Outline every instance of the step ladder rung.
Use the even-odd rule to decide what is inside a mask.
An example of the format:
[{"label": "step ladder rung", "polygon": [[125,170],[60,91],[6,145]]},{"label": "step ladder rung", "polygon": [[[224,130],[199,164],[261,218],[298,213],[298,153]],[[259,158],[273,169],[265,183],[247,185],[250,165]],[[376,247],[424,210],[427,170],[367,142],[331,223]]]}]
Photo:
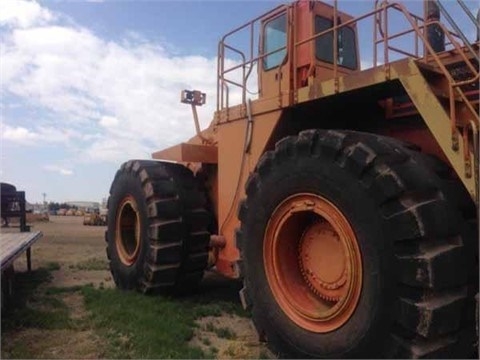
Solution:
[{"label": "step ladder rung", "polygon": [[445,77],[445,75],[443,71],[441,69],[434,65],[422,62],[418,62],[417,64],[420,69],[425,72],[442,77]]}]

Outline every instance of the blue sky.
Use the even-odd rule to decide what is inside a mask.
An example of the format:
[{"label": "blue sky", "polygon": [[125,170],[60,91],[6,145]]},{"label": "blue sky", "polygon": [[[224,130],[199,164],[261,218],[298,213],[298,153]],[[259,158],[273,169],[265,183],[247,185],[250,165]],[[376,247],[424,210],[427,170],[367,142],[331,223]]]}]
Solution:
[{"label": "blue sky", "polygon": [[[192,88],[206,91],[208,104],[200,110],[201,123],[205,127],[212,119],[216,86],[216,55],[218,40],[224,33],[282,3],[277,1],[48,1],[34,2],[2,0],[0,4],[0,134],[1,148],[0,179],[26,191],[28,202],[43,201],[42,193],[46,193],[47,201],[98,201],[107,196],[113,176],[121,163],[131,158],[149,158],[152,152],[188,139],[195,133],[190,108],[179,103],[181,89]],[[361,59],[364,67],[371,66],[371,22],[360,28]],[[373,8],[373,1],[340,1],[340,8],[357,16]],[[463,26],[469,22],[453,6],[453,14]],[[406,3],[415,12],[421,12],[421,1]],[[469,7],[476,10],[477,1],[467,1]],[[473,40],[473,30],[465,28],[466,34]],[[455,5],[447,0],[447,6]]]}]

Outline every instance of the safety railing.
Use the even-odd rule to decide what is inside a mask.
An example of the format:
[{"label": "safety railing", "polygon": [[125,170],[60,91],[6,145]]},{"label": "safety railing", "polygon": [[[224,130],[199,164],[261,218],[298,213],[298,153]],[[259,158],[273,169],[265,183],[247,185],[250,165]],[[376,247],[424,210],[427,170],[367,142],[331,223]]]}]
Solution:
[{"label": "safety railing", "polygon": [[[313,41],[322,36],[333,33],[333,76],[338,92],[338,77],[339,73],[338,52],[338,32],[341,28],[357,26],[360,22],[373,18],[374,26],[373,67],[384,66],[388,75],[388,65],[391,61],[390,57],[392,53],[414,58],[424,62],[435,63],[445,75],[454,90],[460,98],[464,100],[470,112],[475,113],[475,109],[469,104],[468,100],[461,90],[461,86],[479,81],[478,71],[463,50],[466,46],[470,53],[474,50],[467,46],[463,35],[449,29],[442,23],[438,21],[424,21],[425,15],[422,17],[409,11],[404,5],[393,2],[383,1],[380,5],[379,0],[376,1],[374,10],[338,25],[338,0],[333,0],[333,27],[300,41],[294,41],[292,47],[290,41],[283,47],[271,52],[264,54],[255,55],[254,41],[255,37],[255,25],[260,23],[264,19],[288,9],[289,5],[282,5],[256,18],[226,34],[219,43],[218,52],[217,111],[229,107],[230,85],[240,88],[242,105],[246,103],[247,83],[252,73],[253,67],[266,57],[286,49],[288,54],[292,54],[293,64],[292,68],[296,70],[296,49],[302,45]],[[430,45],[426,37],[426,27],[437,25],[445,35],[448,44],[462,59],[473,74],[471,78],[457,82],[452,77],[435,50]],[[249,56],[243,51],[226,42],[235,35],[248,28],[250,41]],[[389,22],[393,12],[400,14],[410,27],[401,31],[393,33],[389,30]],[[409,35],[414,35],[413,51],[392,45],[392,41]],[[225,68],[226,51],[230,51],[238,55],[241,60],[231,67]],[[227,76],[237,70],[241,71],[240,81],[233,80]],[[297,71],[293,71],[293,91],[298,90]],[[289,21],[287,28],[287,34],[293,34],[294,21]],[[310,63],[309,75],[314,71],[316,59],[312,58]],[[455,106],[453,103],[451,111],[452,123],[454,120]],[[379,54],[378,48],[383,45],[383,54]],[[457,0],[462,6],[466,6],[461,0]],[[456,97],[453,94],[451,101]]]},{"label": "safety railing", "polygon": [[[217,111],[229,107],[229,100],[230,90],[229,85],[233,85],[241,90],[241,98],[242,104],[246,104],[247,88],[247,84],[254,68],[259,62],[268,56],[286,50],[288,53],[287,45],[269,53],[256,55],[255,52],[255,37],[260,30],[256,31],[256,27],[260,28],[260,21],[270,15],[274,15],[288,9],[288,5],[280,5],[267,13],[257,17],[243,25],[236,28],[223,36],[218,45],[217,72]],[[248,48],[248,56],[239,48],[233,46],[226,42],[244,30],[248,32],[249,45]],[[241,58],[240,62],[230,67],[225,68],[226,54],[227,50],[236,54]],[[240,82],[227,76],[239,70],[241,71],[241,77]]]},{"label": "safety railing", "polygon": [[[338,32],[345,27],[359,27],[360,23],[373,20],[373,67],[383,67],[386,79],[390,77],[390,64],[394,56],[403,56],[413,58],[420,62],[435,66],[444,76],[448,84],[448,108],[451,125],[451,146],[456,151],[459,147],[459,135],[463,140],[466,177],[472,177],[471,149],[473,148],[474,157],[475,177],[478,173],[478,142],[480,123],[479,115],[462,88],[479,82],[478,54],[445,8],[438,0],[430,0],[437,3],[443,16],[453,30],[437,19],[429,19],[427,12],[427,2],[424,2],[424,15],[420,16],[410,11],[401,3],[376,0],[374,10],[338,24],[338,0],[333,0],[333,27],[299,41],[295,40],[295,17],[290,15],[286,30],[289,39],[287,45],[265,54],[255,54],[255,33],[260,34],[262,21],[268,18],[272,18],[284,11],[292,15],[292,5],[281,5],[267,13],[256,18],[226,34],[219,43],[218,50],[217,95],[217,111],[229,107],[230,85],[239,88],[241,95],[241,103],[247,105],[247,83],[251,77],[252,71],[266,57],[285,50],[290,58],[290,68],[293,87],[287,90],[295,93],[300,86],[297,77],[297,49],[305,43],[313,42],[321,36],[332,34],[333,64],[332,62],[335,92],[339,92],[339,71],[338,46]],[[444,63],[445,53],[437,52],[428,39],[427,30],[433,25],[444,34],[446,50],[458,57],[470,73],[470,77],[456,80]],[[249,41],[248,51],[244,51],[228,43],[237,33],[247,30]],[[406,28],[395,31],[388,29],[394,15],[406,22]],[[459,125],[457,117],[459,103],[463,104],[469,114],[468,120]],[[226,54],[229,51],[241,58],[233,66],[225,67]],[[479,31],[479,24],[462,0],[456,0]],[[308,76],[314,75],[317,63],[314,52],[311,52],[310,67],[307,72]],[[393,42],[413,35],[413,42],[402,42],[409,44],[409,48],[403,48]],[[240,80],[234,80],[228,76],[236,71],[240,71]],[[278,81],[278,95],[281,94],[282,81]],[[283,63],[278,68],[279,74],[283,69]]]}]

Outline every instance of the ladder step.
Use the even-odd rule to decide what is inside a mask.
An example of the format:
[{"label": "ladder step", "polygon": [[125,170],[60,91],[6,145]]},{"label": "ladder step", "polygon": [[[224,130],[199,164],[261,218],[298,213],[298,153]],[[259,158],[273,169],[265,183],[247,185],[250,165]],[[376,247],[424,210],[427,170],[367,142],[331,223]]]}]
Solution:
[{"label": "ladder step", "polygon": [[[433,93],[437,96],[440,100],[449,99],[449,93],[448,89],[445,89],[441,87],[436,86],[432,86],[431,88]],[[457,94],[454,94],[454,98],[456,102],[462,102],[462,101],[461,97]]]},{"label": "ladder step", "polygon": [[[444,87],[432,85],[431,87],[432,91],[438,99],[442,101],[444,100],[448,100],[449,98],[449,94],[448,89],[445,89]],[[477,90],[471,90],[473,91],[464,92],[464,94],[468,100],[470,104],[474,106],[479,104],[479,91]],[[464,101],[463,100],[460,95],[458,95],[455,91],[454,96],[454,98],[457,103],[461,103]]]},{"label": "ladder step", "polygon": [[417,65],[424,74],[426,73],[432,75],[440,76],[441,77],[445,77],[444,72],[437,66],[430,64],[429,64],[422,62],[417,62]]}]

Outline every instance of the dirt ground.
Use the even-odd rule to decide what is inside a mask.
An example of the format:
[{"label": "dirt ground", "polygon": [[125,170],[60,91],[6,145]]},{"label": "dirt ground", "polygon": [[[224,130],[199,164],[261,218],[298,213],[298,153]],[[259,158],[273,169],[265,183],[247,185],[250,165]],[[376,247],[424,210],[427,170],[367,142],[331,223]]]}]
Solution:
[{"label": "dirt ground", "polygon": [[[41,230],[45,236],[32,247],[32,269],[60,264],[60,268],[52,271],[53,279],[47,286],[62,287],[91,284],[96,287],[115,287],[110,273],[107,269],[104,235],[105,227],[99,226],[83,226],[83,217],[50,216],[50,222],[36,222],[32,224],[32,231]],[[28,328],[18,331],[4,334],[2,343],[12,347],[27,343],[31,355],[35,358],[104,358],[104,348],[101,339],[90,329],[66,330],[41,330]],[[249,319],[233,315],[226,314],[219,317],[201,319],[197,321],[199,326],[190,344],[204,348],[214,346],[218,349],[217,358],[250,358],[271,357],[265,347],[260,343]],[[78,293],[66,293],[61,297],[69,309],[69,316],[73,319],[82,319],[87,315],[82,296]],[[205,286],[221,286],[222,280],[218,280],[218,276],[208,274],[204,280]],[[15,271],[26,271],[26,257],[22,256],[15,263]],[[228,336],[219,336],[211,329],[220,326],[226,329]]]},{"label": "dirt ground", "polygon": [[[52,272],[54,278],[50,286],[65,287],[77,285],[83,285],[91,283],[97,286],[101,284],[106,287],[114,287],[110,273],[105,266],[105,270],[80,269],[84,264],[93,260],[100,262],[106,262],[104,235],[105,227],[97,226],[83,226],[83,217],[50,216],[50,222],[36,222],[31,224],[32,231],[43,231],[43,237],[32,248],[32,267],[36,268],[53,263],[60,263],[60,269]],[[15,271],[26,271],[26,262],[22,256],[15,264]]]}]

